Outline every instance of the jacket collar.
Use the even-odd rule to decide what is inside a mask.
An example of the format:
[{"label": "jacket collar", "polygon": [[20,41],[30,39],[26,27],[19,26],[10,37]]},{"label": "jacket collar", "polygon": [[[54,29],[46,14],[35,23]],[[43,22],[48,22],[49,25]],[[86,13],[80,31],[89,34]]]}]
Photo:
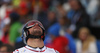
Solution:
[{"label": "jacket collar", "polygon": [[25,48],[32,51],[37,52],[43,52],[48,48],[45,46],[42,47],[44,48],[40,48],[38,47],[34,48],[30,46],[26,45]]}]

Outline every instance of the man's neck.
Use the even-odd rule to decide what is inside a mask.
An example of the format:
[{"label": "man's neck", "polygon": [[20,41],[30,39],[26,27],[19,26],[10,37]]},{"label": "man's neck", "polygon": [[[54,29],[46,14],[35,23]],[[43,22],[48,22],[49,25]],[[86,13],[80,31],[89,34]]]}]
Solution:
[{"label": "man's neck", "polygon": [[29,38],[27,42],[27,46],[28,45],[35,48],[37,47],[42,48],[44,45],[44,43],[42,39],[37,39]]}]

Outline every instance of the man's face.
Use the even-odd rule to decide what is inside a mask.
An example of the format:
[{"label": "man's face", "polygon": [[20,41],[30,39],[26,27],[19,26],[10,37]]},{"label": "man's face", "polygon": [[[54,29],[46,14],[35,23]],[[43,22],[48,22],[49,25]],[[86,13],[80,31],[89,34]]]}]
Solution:
[{"label": "man's face", "polygon": [[49,12],[48,13],[48,20],[50,21],[54,21],[56,17],[55,18],[55,13],[51,11]]},{"label": "man's face", "polygon": [[0,53],[7,53],[7,48],[8,47],[4,46],[0,48]]},{"label": "man's face", "polygon": [[80,5],[79,5],[77,0],[70,0],[69,3],[72,9],[74,10],[78,10],[80,7]]},{"label": "man's face", "polygon": [[29,29],[30,34],[33,35],[38,36],[42,35],[43,31],[41,27],[40,27],[38,23],[36,23],[34,27],[33,25],[33,27]]}]

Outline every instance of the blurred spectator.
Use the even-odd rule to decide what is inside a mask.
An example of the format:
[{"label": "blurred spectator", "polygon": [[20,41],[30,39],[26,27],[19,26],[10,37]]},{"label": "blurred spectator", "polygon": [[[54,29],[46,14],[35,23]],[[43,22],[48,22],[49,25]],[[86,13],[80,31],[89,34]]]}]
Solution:
[{"label": "blurred spectator", "polygon": [[62,18],[58,18],[58,23],[56,23],[50,26],[48,30],[47,35],[49,34],[52,38],[52,40],[59,36],[64,36],[66,31],[66,29],[68,29],[70,25],[70,21],[65,17],[60,17]]},{"label": "blurred spectator", "polygon": [[[69,50],[69,52],[71,52],[71,53],[76,53],[76,47],[75,47],[76,46],[74,40],[71,34],[73,33],[73,31],[75,31],[75,26],[74,25],[71,25],[71,21],[67,17],[64,16],[65,13],[63,15],[61,15],[62,13],[60,15],[61,15],[61,17],[59,15],[58,22],[59,22],[60,30],[59,30],[59,33],[62,36],[66,37],[69,40],[69,43],[68,43],[68,50]],[[63,17],[62,17],[63,16]]]},{"label": "blurred spectator", "polygon": [[[3,31],[4,27],[8,25],[9,25],[10,21],[9,15],[12,11],[12,9],[11,4],[5,3],[1,5],[0,10],[0,23],[1,21],[0,26],[0,33],[1,37],[0,35],[1,38],[5,36],[3,36],[5,33],[5,31]],[[5,1],[6,1],[7,0],[5,0]],[[10,0],[8,0],[8,1],[9,1]],[[9,27],[8,26],[8,28],[9,28]],[[7,28],[6,27],[6,29],[7,29]]]},{"label": "blurred spectator", "polygon": [[3,44],[0,40],[0,48]]},{"label": "blurred spectator", "polygon": [[11,45],[5,44],[1,46],[0,49],[0,53],[12,53],[14,49]]},{"label": "blurred spectator", "polygon": [[5,18],[6,14],[6,10],[7,6],[8,5],[5,4],[1,5],[0,10],[0,17],[1,19]]},{"label": "blurred spectator", "polygon": [[68,50],[69,48],[70,53],[76,53],[76,46],[75,41],[73,37],[70,33],[66,32],[65,36],[69,41],[68,46]]},{"label": "blurred spectator", "polygon": [[49,28],[47,33],[46,38],[44,42],[46,43],[44,44],[51,44],[55,38],[59,36],[59,33],[60,27],[59,23],[56,23],[54,24],[50,27]]},{"label": "blurred spectator", "polygon": [[29,9],[28,0],[21,0],[19,4],[19,6],[18,13],[22,16],[24,16],[28,14],[29,10],[27,9]]},{"label": "blurred spectator", "polygon": [[60,17],[59,19],[58,17],[58,21],[60,26],[59,34],[62,36],[64,36],[66,31],[66,29],[67,31],[70,26],[70,20],[68,18],[64,17]]},{"label": "blurred spectator", "polygon": [[2,38],[1,41],[5,44],[9,43],[9,27],[10,29],[9,25],[5,25],[3,29],[3,33],[4,33]]},{"label": "blurred spectator", "polygon": [[68,18],[64,17],[60,18],[58,18],[58,21],[60,25],[60,28],[59,32],[61,36],[63,36],[68,39],[69,43],[68,41],[68,49],[70,53],[76,53],[76,47],[75,42],[73,38],[72,34],[75,29],[76,28],[72,25],[71,24],[70,20]]},{"label": "blurred spectator", "polygon": [[98,53],[96,45],[96,40],[94,36],[93,37],[89,30],[89,29],[85,27],[81,27],[83,28],[80,28],[79,33],[79,38],[80,40],[76,42],[77,48],[76,52],[77,50],[77,53]]},{"label": "blurred spectator", "polygon": [[55,39],[54,40],[52,44],[53,48],[60,52],[61,53],[70,53],[69,49],[68,48],[68,43],[69,43],[68,39],[62,36],[60,36]]},{"label": "blurred spectator", "polygon": [[100,25],[98,22],[98,21],[95,20],[97,17],[100,11],[100,0],[81,0],[81,2],[85,8],[87,12],[90,16],[91,17],[90,21],[91,21],[90,25],[93,27],[99,27]]},{"label": "blurred spectator", "polygon": [[76,29],[74,33],[73,34],[75,37],[77,33],[79,28],[83,26],[89,26],[90,22],[89,24],[90,20],[89,22],[89,17],[86,12],[84,7],[82,5],[80,1],[78,0],[69,0],[69,3],[71,7],[71,9],[68,13],[67,15],[70,20],[71,20],[71,24],[76,26]]},{"label": "blurred spectator", "polygon": [[47,25],[46,29],[50,28],[49,27],[57,22],[55,9],[52,7],[50,8],[53,8],[49,10],[47,16]]},{"label": "blurred spectator", "polygon": [[60,18],[64,16],[66,16],[66,11],[64,10],[62,5],[60,4],[59,4],[56,9],[57,11],[57,17]]},{"label": "blurred spectator", "polygon": [[[68,53],[69,52],[67,46],[68,48],[68,39],[64,37],[59,35],[59,31],[60,27],[58,23],[55,24],[49,28],[48,33],[48,37],[47,35],[45,40],[46,42],[46,46],[49,47],[54,48],[60,52],[61,53]],[[49,41],[50,41],[50,42],[49,43]]]},{"label": "blurred spectator", "polygon": [[[5,18],[5,13],[6,9],[5,5],[1,5],[0,8],[0,40],[2,38],[3,34],[2,27],[3,29],[3,23],[2,25],[3,21],[4,16]],[[0,4],[2,1],[0,0]]]},{"label": "blurred spectator", "polygon": [[4,20],[8,18],[9,20],[9,15],[12,11],[13,10],[11,4],[9,4],[5,3],[1,5],[0,10],[0,16],[1,20]]},{"label": "blurred spectator", "polygon": [[13,12],[10,14],[11,24],[9,36],[9,40],[11,45],[14,46],[14,44],[16,40],[16,38],[20,36],[20,30],[22,26],[22,25],[19,21],[20,16],[15,12]]},{"label": "blurred spectator", "polygon": [[[55,44],[54,42],[58,38],[60,40],[60,37],[62,38],[62,37],[64,37],[69,40],[68,41],[71,41],[66,44],[67,47],[64,48],[67,48],[67,52],[72,52],[72,53],[75,53],[76,51],[75,43],[71,35],[70,35],[73,32],[72,26],[70,25],[70,20],[68,18],[65,17],[60,17],[58,18],[58,23],[55,24],[50,27],[48,31],[48,34],[49,34],[49,38],[47,36],[46,39],[50,40],[48,42],[51,41],[51,43],[54,43]],[[66,33],[66,29],[68,33]],[[61,41],[63,43],[63,41]],[[51,36],[51,39],[50,39]],[[65,41],[66,42],[67,40]],[[61,36],[59,37],[59,36]],[[52,40],[52,41],[51,40]]]},{"label": "blurred spectator", "polygon": [[80,0],[83,5],[86,9],[87,12],[90,16],[95,15],[98,10],[99,4],[100,1],[98,0]]}]

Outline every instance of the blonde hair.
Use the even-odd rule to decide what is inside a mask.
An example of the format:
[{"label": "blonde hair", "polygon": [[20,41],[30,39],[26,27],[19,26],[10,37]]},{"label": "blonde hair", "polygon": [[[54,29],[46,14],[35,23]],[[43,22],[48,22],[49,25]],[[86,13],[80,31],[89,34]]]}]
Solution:
[{"label": "blonde hair", "polygon": [[88,28],[86,27],[82,27],[81,29],[80,27],[79,34],[80,37],[80,33],[83,31],[87,32],[88,36],[86,40],[82,43],[82,51],[86,51],[88,48],[91,42],[94,42],[96,40],[94,36],[92,36]]}]

